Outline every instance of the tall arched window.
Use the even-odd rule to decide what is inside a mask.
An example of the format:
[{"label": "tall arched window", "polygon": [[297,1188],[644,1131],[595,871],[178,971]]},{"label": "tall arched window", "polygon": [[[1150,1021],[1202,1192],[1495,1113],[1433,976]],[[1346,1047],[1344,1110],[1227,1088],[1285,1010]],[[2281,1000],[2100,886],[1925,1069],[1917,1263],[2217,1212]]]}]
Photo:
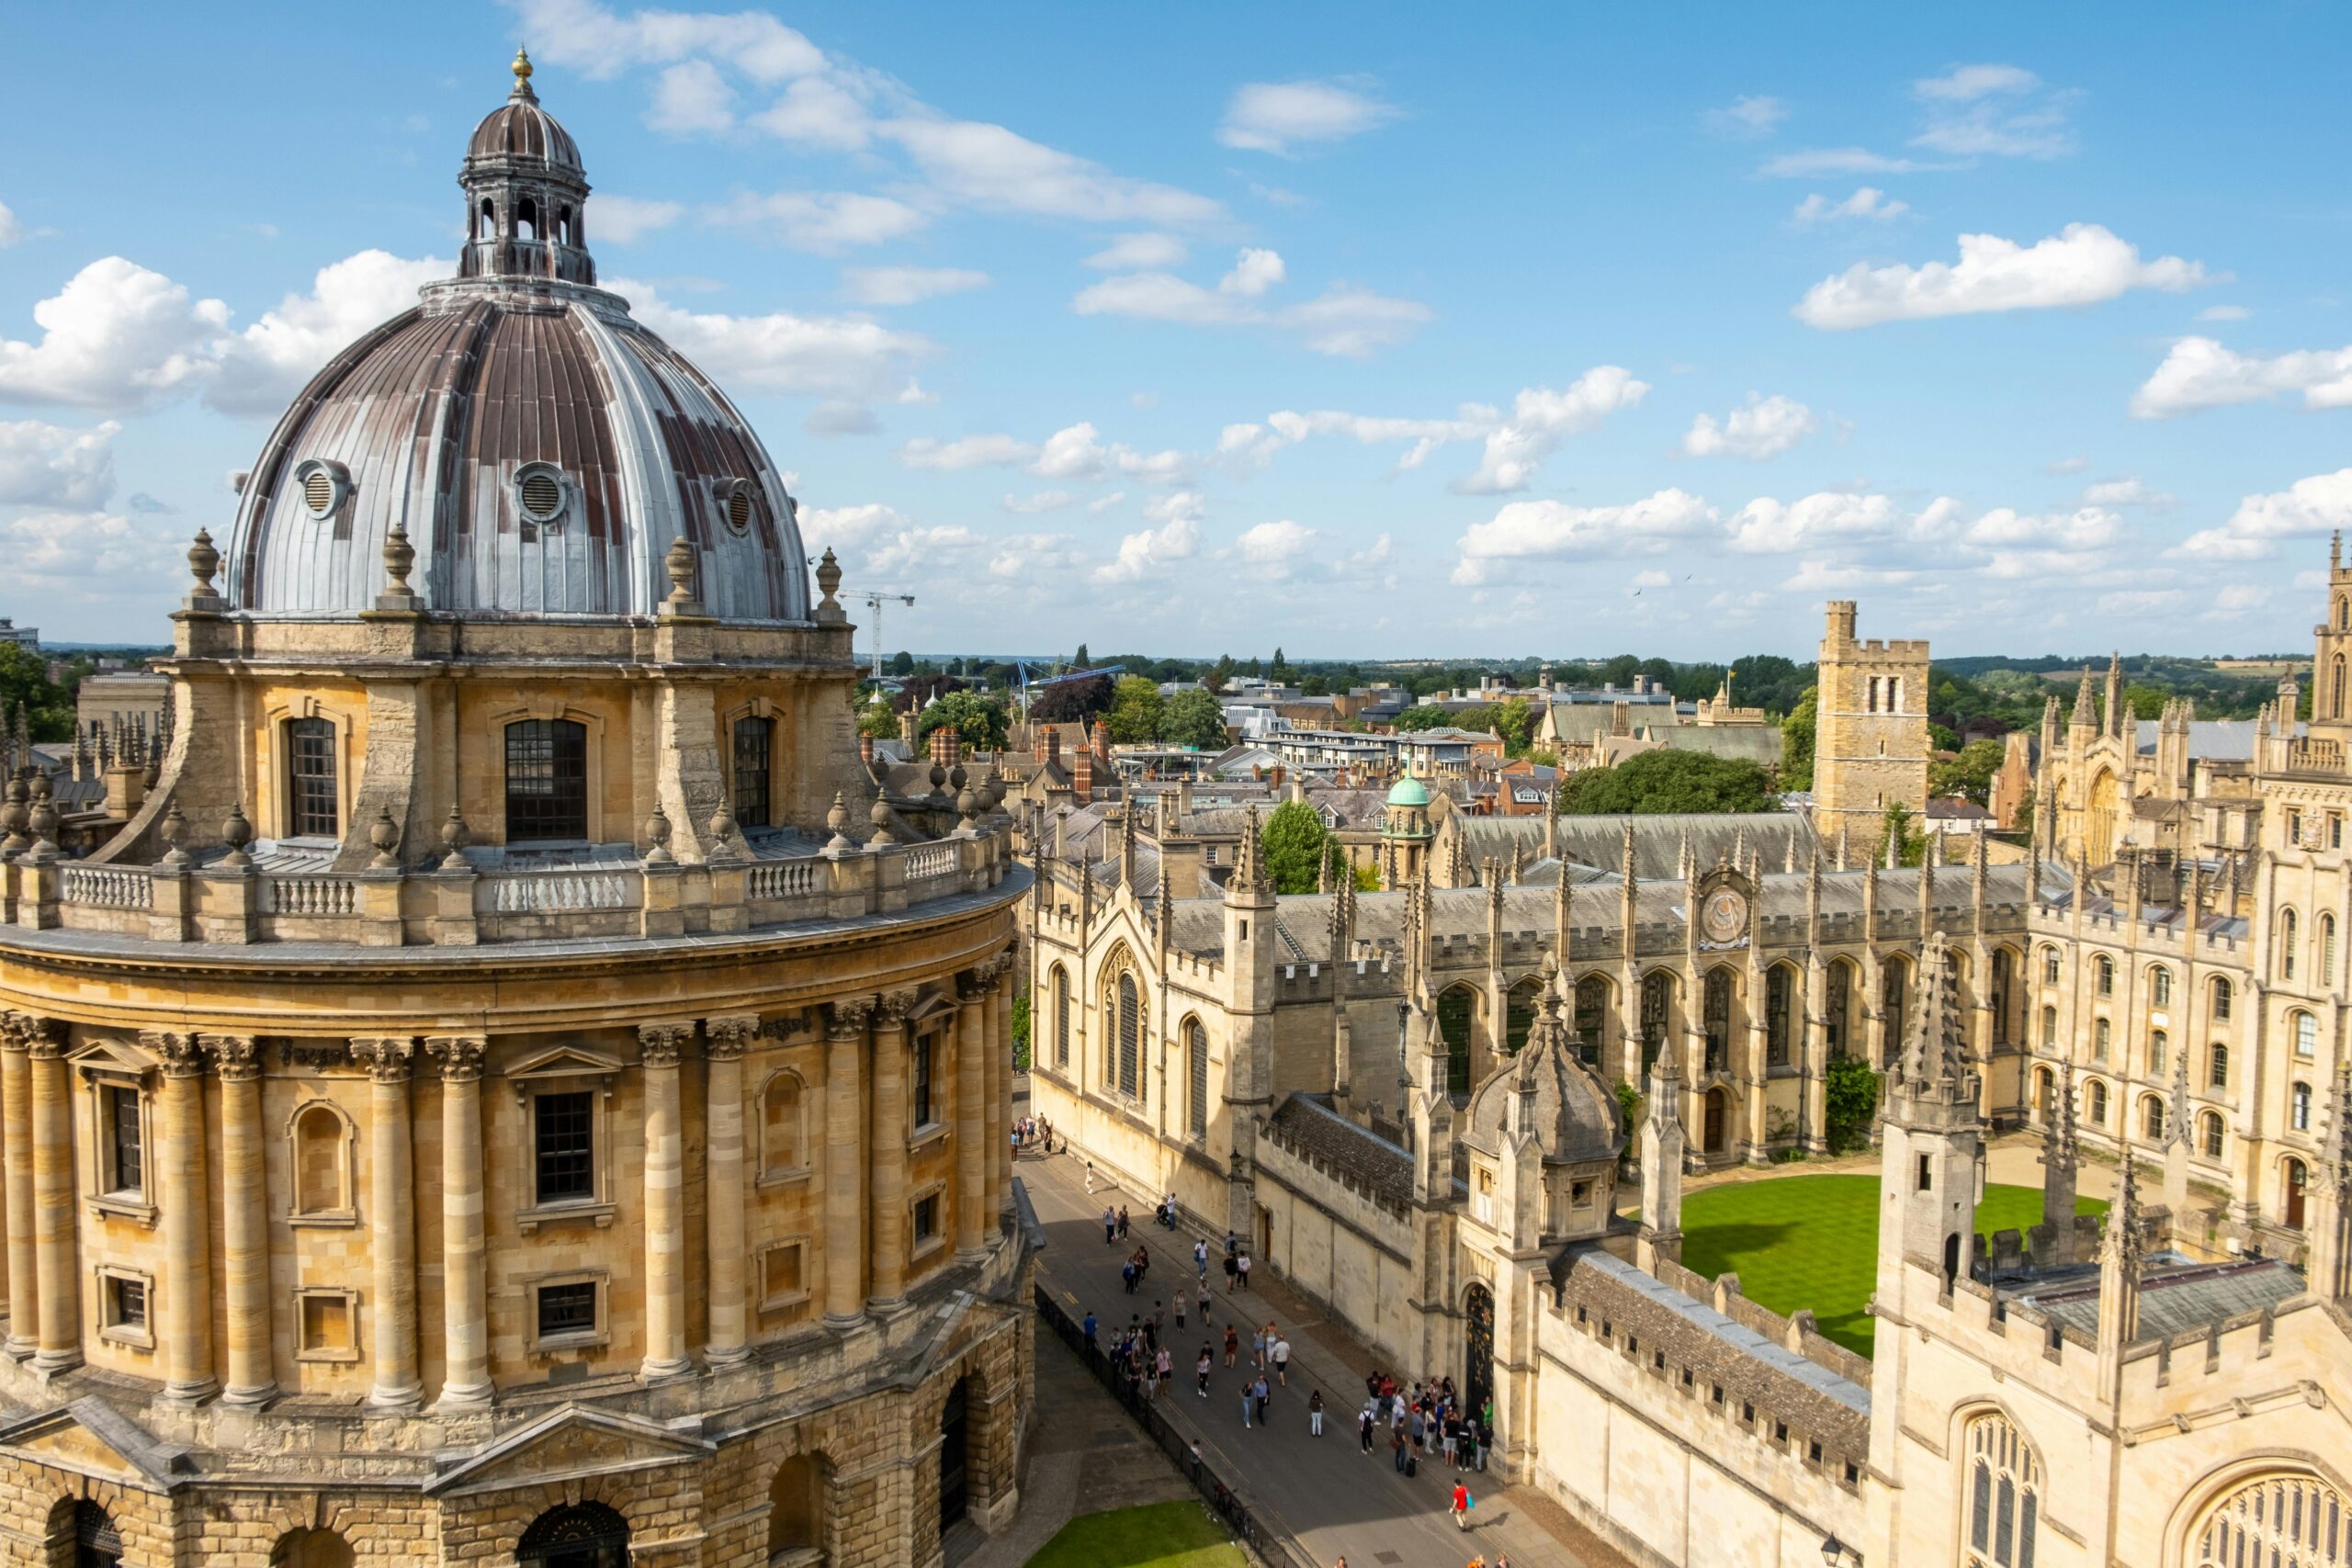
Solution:
[{"label": "tall arched window", "polygon": [[2017,959],[2007,948],[1996,948],[1992,957],[1992,991],[1994,1040],[1999,1043],[2008,1043],[2017,1040],[2016,1031],[2021,1023],[2023,1015],[2015,1005]]},{"label": "tall arched window", "polygon": [[334,838],[339,836],[339,807],[335,728],[328,718],[306,717],[285,722],[287,831],[289,836]]},{"label": "tall arched window", "polygon": [[1209,1048],[1204,1030],[1197,1019],[1188,1019],[1185,1026],[1189,1093],[1188,1119],[1190,1134],[1194,1138],[1205,1138],[1208,1127]]},{"label": "tall arched window", "polygon": [[2278,920],[2278,934],[2279,947],[2278,971],[2281,979],[2291,981],[2296,974],[2296,949],[2299,932],[2299,924],[2296,911],[2291,908],[2281,910]]},{"label": "tall arched window", "polygon": [[1784,1066],[1789,1064],[1792,1048],[1795,973],[1789,965],[1779,964],[1768,971],[1766,1006],[1767,1060],[1769,1066]]},{"label": "tall arched window", "polygon": [[2039,1509],[2040,1464],[2032,1448],[2004,1416],[1988,1414],[1971,1420],[1964,1439],[1969,1469],[1969,1495],[1963,1538],[1963,1561],[1968,1568],[2033,1568]]},{"label": "tall arched window", "polygon": [[2227,1089],[2229,1075],[2229,1048],[2224,1044],[2216,1042],[2211,1046],[2209,1054],[2209,1087],[2217,1089]]},{"label": "tall arched window", "polygon": [[2058,1025],[2058,1014],[2054,1006],[2045,1005],[2041,1010],[2041,1043],[2044,1049],[2054,1049],[2057,1043]]},{"label": "tall arched window", "polygon": [[2057,985],[2061,978],[2061,959],[2059,950],[2053,945],[2046,945],[2041,949],[2042,969],[2042,978],[2045,985]]},{"label": "tall arched window", "polygon": [[1665,1041],[1668,1026],[1673,978],[1666,970],[1657,970],[1643,977],[1640,999],[1640,1021],[1642,1036],[1642,1064],[1645,1069],[1654,1061]]},{"label": "tall arched window", "polygon": [[1506,1052],[1515,1055],[1523,1047],[1534,1020],[1540,988],[1536,981],[1530,979],[1512,988],[1506,995]]},{"label": "tall arched window", "polygon": [[2094,976],[2097,994],[2103,997],[2111,996],[2114,990],[2115,964],[2110,957],[2101,954],[2094,961]]},{"label": "tall arched window", "polygon": [[2317,1016],[2308,1011],[2297,1010],[2291,1016],[2294,1055],[2299,1059],[2308,1060],[2315,1058],[2318,1030]]},{"label": "tall arched window", "polygon": [[1828,1055],[1834,1059],[1846,1055],[1851,986],[1851,970],[1847,961],[1841,959],[1831,961],[1826,975],[1825,1036]]},{"label": "tall arched window", "polygon": [[763,1177],[779,1177],[805,1170],[808,1166],[805,1100],[802,1080],[796,1073],[785,1069],[770,1077],[763,1090],[759,1113],[759,1170]]},{"label": "tall arched window", "polygon": [[2165,1108],[2162,1100],[2154,1095],[2146,1095],[2142,1100],[2143,1132],[2144,1139],[2153,1143],[2161,1142],[2165,1135]]},{"label": "tall arched window", "polygon": [[1731,1031],[1732,980],[1728,969],[1718,967],[1708,972],[1704,985],[1704,1006],[1705,1070],[1711,1073],[1727,1069]]},{"label": "tall arched window", "polygon": [[2095,1125],[2104,1126],[2106,1122],[2109,1093],[2106,1084],[2098,1080],[2092,1080],[2087,1087],[2085,1097],[2087,1119]]},{"label": "tall arched window", "polygon": [[2103,1063],[2109,1059],[2111,1044],[2111,1022],[2104,1017],[2094,1020],[2093,1048],[2093,1060]]},{"label": "tall arched window", "polygon": [[587,839],[586,727],[579,723],[561,719],[524,719],[505,728],[505,840],[511,843],[538,840],[579,840]]},{"label": "tall arched window", "polygon": [[1067,972],[1057,964],[1053,973],[1052,991],[1055,1065],[1065,1071],[1069,1066],[1070,1029],[1070,1001]]},{"label": "tall arched window", "polygon": [[1598,975],[1589,975],[1576,984],[1574,1026],[1577,1036],[1579,1054],[1588,1065],[1597,1064],[1607,1030],[1610,993],[1608,980]]},{"label": "tall arched window", "polygon": [[2318,919],[2318,953],[2319,981],[2324,986],[2332,986],[2335,982],[2335,971],[2336,921],[2332,914],[2323,913]]},{"label": "tall arched window", "polygon": [[2226,976],[2215,976],[2211,987],[2211,1017],[2216,1021],[2226,1021],[2231,1018],[2233,999],[2233,987]]},{"label": "tall arched window", "polygon": [[293,1156],[294,1213],[298,1218],[348,1215],[354,1211],[350,1167],[351,1126],[333,1105],[324,1100],[314,1100],[297,1112],[290,1126]]},{"label": "tall arched window", "polygon": [[1118,984],[1115,1080],[1119,1092],[1130,1098],[1137,1098],[1139,1087],[1141,1014],[1139,993],[1132,973],[1122,973]]},{"label": "tall arched window", "polygon": [[1901,960],[1890,958],[1883,966],[1882,973],[1881,1004],[1884,1023],[1884,1049],[1887,1059],[1877,1065],[1883,1069],[1893,1063],[1900,1052],[1906,1022],[1905,975]]},{"label": "tall arched window", "polygon": [[2152,967],[2149,976],[2152,1006],[2167,1007],[2171,1004],[2173,988],[2173,975],[2168,967],[2160,964]]},{"label": "tall arched window", "polygon": [[2301,1159],[2290,1158],[2284,1162],[2283,1179],[2282,1222],[2289,1229],[2302,1230],[2305,1222],[2308,1176],[2307,1168]]},{"label": "tall arched window", "polygon": [[2201,1148],[2206,1158],[2216,1160],[2222,1159],[2224,1152],[2225,1124],[2223,1119],[2218,1112],[2209,1111],[2202,1113],[2199,1121]]},{"label": "tall arched window", "polygon": [[1467,1095],[1471,1083],[1471,1036],[1475,1005],[1472,992],[1465,987],[1455,987],[1440,995],[1437,1004],[1437,1019],[1440,1033],[1447,1051],[1448,1094]]},{"label": "tall arched window", "polygon": [[736,720],[732,733],[732,757],[734,775],[733,814],[740,828],[763,828],[774,825],[770,785],[774,720],[763,716],[749,716]]},{"label": "tall arched window", "polygon": [[2308,1083],[2295,1082],[2290,1086],[2289,1123],[2291,1131],[2309,1132],[2311,1124],[2312,1090]]},{"label": "tall arched window", "polygon": [[2339,718],[2346,716],[2346,662],[2343,654],[2337,654],[2331,661],[2331,715]]},{"label": "tall arched window", "polygon": [[2155,1031],[2151,1033],[2148,1050],[2148,1075],[2153,1077],[2162,1077],[2165,1072],[2168,1056],[2168,1037],[2165,1031]]},{"label": "tall arched window", "polygon": [[2241,1485],[2216,1502],[2191,1535],[2188,1561],[2192,1568],[2337,1568],[2352,1561],[2352,1503],[2315,1476],[2273,1475]]}]

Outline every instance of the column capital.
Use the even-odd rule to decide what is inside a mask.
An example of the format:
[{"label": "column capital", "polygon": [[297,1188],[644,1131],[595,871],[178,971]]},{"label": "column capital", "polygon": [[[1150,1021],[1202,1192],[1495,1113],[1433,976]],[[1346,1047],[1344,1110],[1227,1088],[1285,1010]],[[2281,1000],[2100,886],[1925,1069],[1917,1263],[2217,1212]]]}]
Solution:
[{"label": "column capital", "polygon": [[349,1048],[354,1058],[368,1068],[370,1077],[379,1083],[404,1082],[411,1075],[415,1042],[414,1037],[359,1037],[349,1040]]},{"label": "column capital", "polygon": [[760,1021],[757,1014],[727,1014],[703,1020],[707,1055],[713,1060],[733,1060],[739,1058],[760,1032]]},{"label": "column capital", "polygon": [[993,960],[988,960],[969,969],[959,972],[956,976],[956,993],[959,1002],[966,1005],[977,1005],[985,1000],[992,991],[995,978]]},{"label": "column capital", "polygon": [[425,1053],[437,1066],[441,1077],[447,1081],[477,1081],[481,1077],[486,1052],[486,1037],[479,1035],[429,1036],[424,1041]]},{"label": "column capital", "polygon": [[159,1031],[141,1031],[140,1037],[142,1045],[161,1059],[163,1076],[168,1078],[202,1077],[207,1069],[207,1060],[198,1036],[191,1033]]},{"label": "column capital", "polygon": [[35,1058],[56,1059],[62,1055],[65,1041],[65,1028],[60,1021],[30,1014],[12,1012],[6,1015],[6,1030],[0,1032],[0,1043],[11,1050],[28,1051]]},{"label": "column capital", "polygon": [[878,998],[875,1022],[879,1028],[903,1028],[914,1009],[919,996],[916,990],[910,988],[886,993]]},{"label": "column capital", "polygon": [[829,1006],[828,1034],[834,1039],[844,1040],[862,1036],[874,1016],[878,999],[872,996],[837,999]]},{"label": "column capital", "polygon": [[197,1037],[199,1043],[212,1058],[215,1070],[223,1081],[250,1081],[260,1077],[261,1065],[257,1040],[254,1036],[214,1034],[203,1034]]},{"label": "column capital", "polygon": [[643,1062],[649,1067],[674,1067],[678,1064],[685,1043],[694,1036],[695,1025],[691,1021],[650,1022],[639,1025],[638,1031]]}]

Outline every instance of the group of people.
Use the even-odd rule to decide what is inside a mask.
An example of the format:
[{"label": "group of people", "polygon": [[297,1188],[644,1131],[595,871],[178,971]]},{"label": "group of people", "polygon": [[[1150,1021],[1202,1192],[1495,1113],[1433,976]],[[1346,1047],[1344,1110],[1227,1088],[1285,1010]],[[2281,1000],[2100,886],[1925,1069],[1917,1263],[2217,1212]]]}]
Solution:
[{"label": "group of people", "polygon": [[1051,1155],[1057,1151],[1052,1124],[1049,1120],[1041,1116],[1028,1116],[1018,1119],[1012,1123],[1010,1134],[1012,1157],[1017,1162],[1025,1151],[1033,1149],[1043,1155]]},{"label": "group of people", "polygon": [[1457,1472],[1484,1470],[1491,1427],[1491,1405],[1475,1412],[1465,1409],[1450,1376],[1400,1386],[1395,1379],[1376,1370],[1366,1378],[1367,1400],[1359,1414],[1360,1446],[1366,1454],[1375,1451],[1375,1429],[1385,1424],[1388,1430],[1388,1446],[1395,1468],[1400,1474],[1416,1474],[1423,1456],[1432,1448]]}]

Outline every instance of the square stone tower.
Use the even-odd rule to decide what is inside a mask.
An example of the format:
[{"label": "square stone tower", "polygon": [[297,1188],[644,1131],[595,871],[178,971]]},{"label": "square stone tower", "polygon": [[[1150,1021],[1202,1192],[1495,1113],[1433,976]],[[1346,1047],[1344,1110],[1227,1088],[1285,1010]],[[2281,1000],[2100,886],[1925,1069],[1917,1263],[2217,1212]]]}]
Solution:
[{"label": "square stone tower", "polygon": [[1815,829],[1833,845],[1843,829],[1855,854],[1875,852],[1883,842],[1885,808],[1899,803],[1917,819],[1923,814],[1928,794],[1929,649],[1926,640],[1860,641],[1855,637],[1856,604],[1835,600],[1827,605],[1826,628],[1819,650],[1814,791]]}]

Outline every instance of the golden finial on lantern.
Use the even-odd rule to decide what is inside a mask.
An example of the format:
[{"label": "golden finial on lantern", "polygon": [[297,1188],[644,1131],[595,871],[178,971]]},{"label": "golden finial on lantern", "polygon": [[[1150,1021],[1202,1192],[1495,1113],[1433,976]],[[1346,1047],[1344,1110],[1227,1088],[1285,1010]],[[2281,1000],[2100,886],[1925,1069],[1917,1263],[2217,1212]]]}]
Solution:
[{"label": "golden finial on lantern", "polygon": [[511,68],[516,82],[516,91],[528,93],[530,79],[534,73],[526,49],[518,45],[518,49]]}]

